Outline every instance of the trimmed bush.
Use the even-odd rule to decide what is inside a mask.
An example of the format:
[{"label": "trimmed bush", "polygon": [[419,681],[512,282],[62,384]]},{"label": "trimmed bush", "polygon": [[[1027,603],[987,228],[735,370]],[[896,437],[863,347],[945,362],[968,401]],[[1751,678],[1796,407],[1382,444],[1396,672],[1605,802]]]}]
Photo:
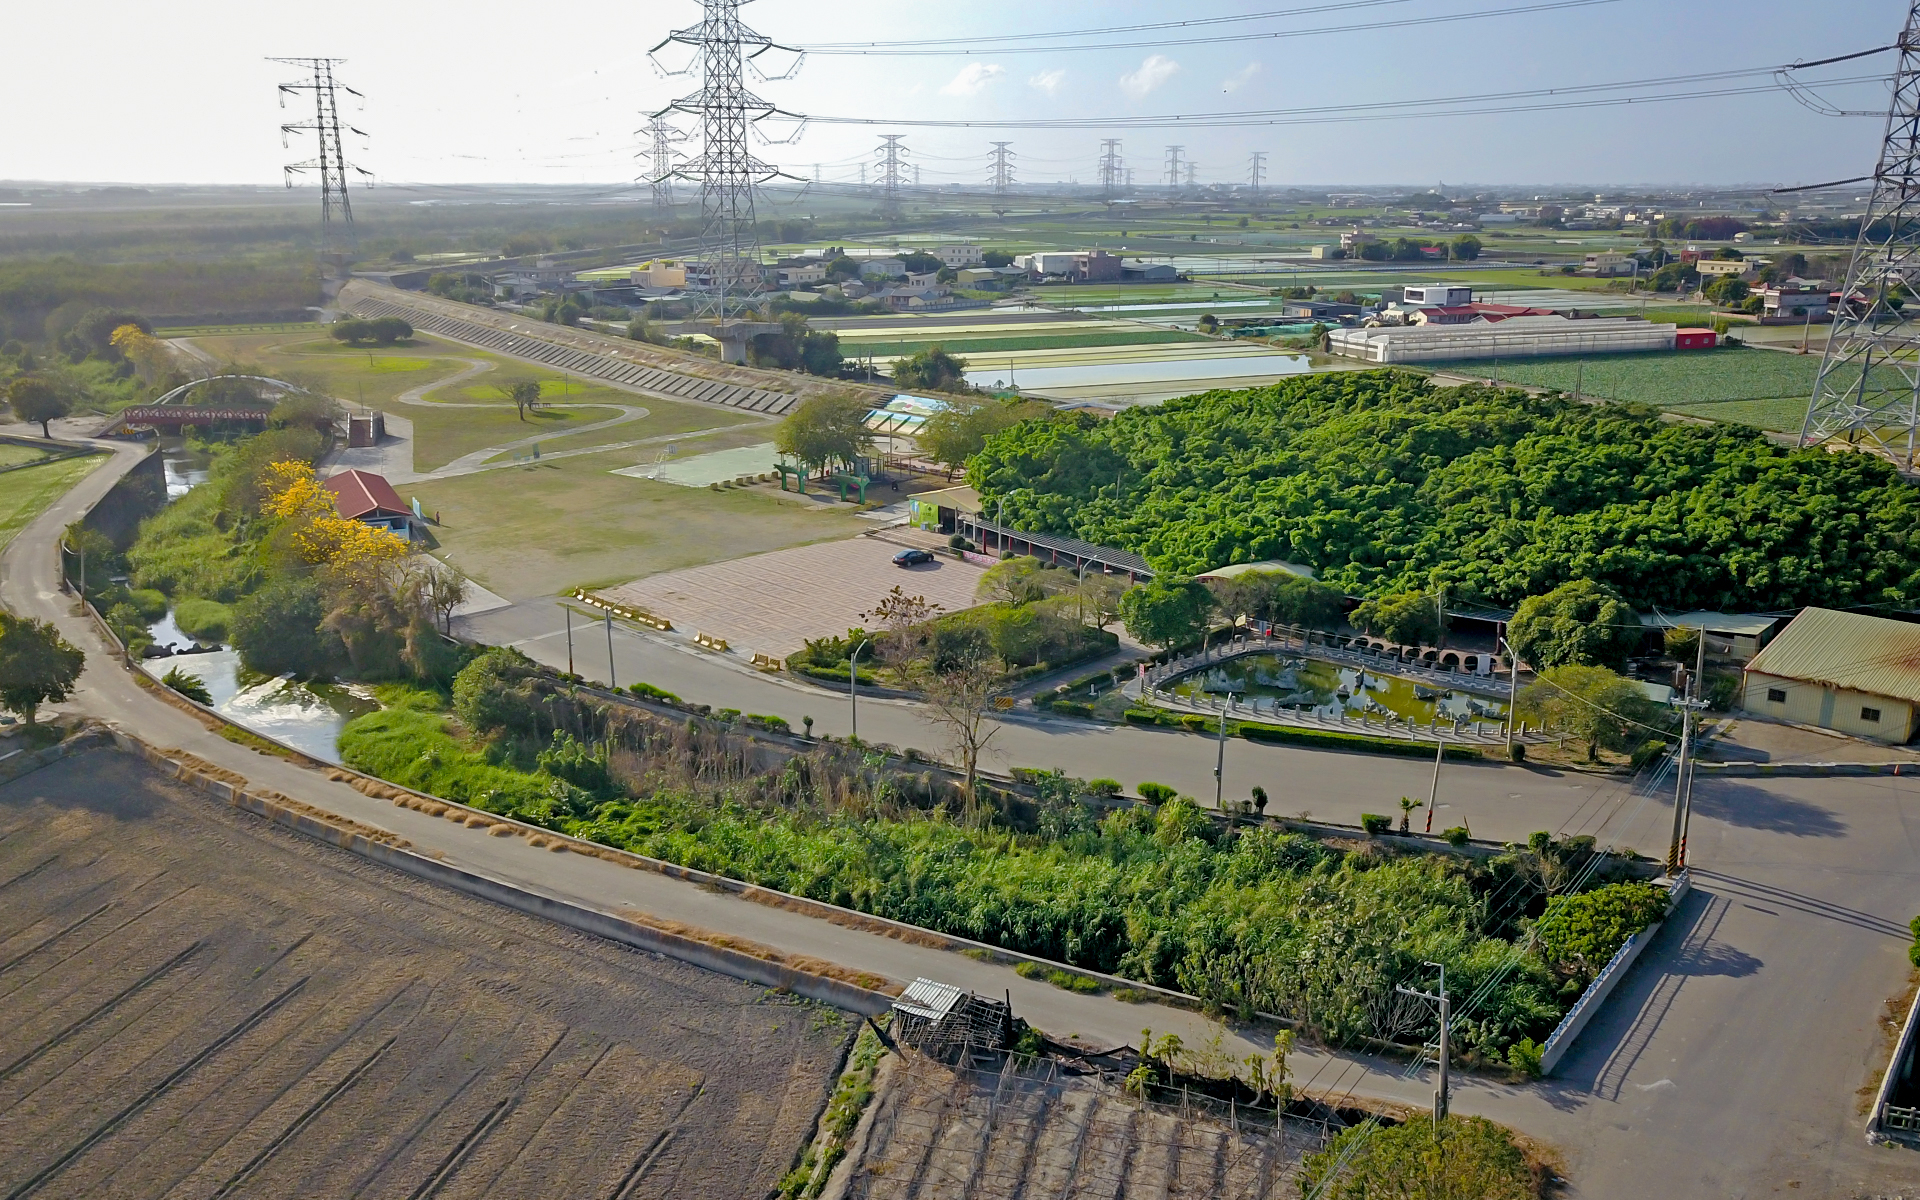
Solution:
[{"label": "trimmed bush", "polygon": [[1378,835],[1390,832],[1392,825],[1392,819],[1387,815],[1368,813],[1363,813],[1361,817],[1361,825],[1363,830],[1370,835]]},{"label": "trimmed bush", "polygon": [[1470,843],[1471,837],[1470,830],[1463,826],[1454,826],[1443,830],[1442,837],[1451,845],[1457,847],[1463,847]]},{"label": "trimmed bush", "polygon": [[1550,898],[1536,928],[1541,953],[1547,962],[1568,976],[1591,980],[1630,938],[1663,918],[1670,898],[1666,890],[1644,882],[1635,881],[1607,885],[1585,893]]},{"label": "trimmed bush", "polygon": [[175,622],[183,632],[201,642],[223,642],[227,640],[232,613],[229,606],[216,601],[195,598],[182,600],[174,608]]},{"label": "trimmed bush", "polygon": [[1176,789],[1161,783],[1149,781],[1140,783],[1137,788],[1138,793],[1142,799],[1149,803],[1157,806],[1172,800],[1177,794]]},{"label": "trimmed bush", "polygon": [[626,691],[635,696],[661,700],[673,704],[679,704],[683,701],[675,694],[645,682],[638,682],[627,686]]},{"label": "trimmed bush", "polygon": [[1118,797],[1123,791],[1123,785],[1117,780],[1106,778],[1098,778],[1087,781],[1086,787],[1088,794],[1099,797],[1108,798]]},{"label": "trimmed bush", "polygon": [[1484,1118],[1450,1115],[1443,1121],[1437,1137],[1432,1122],[1419,1118],[1399,1125],[1372,1127],[1362,1125],[1346,1130],[1323,1151],[1307,1158],[1302,1165],[1300,1192],[1331,1200],[1372,1200],[1383,1197],[1472,1197],[1476,1200],[1532,1200],[1537,1195],[1531,1166],[1506,1129]]},{"label": "trimmed bush", "polygon": [[[1290,744],[1403,756],[1430,758],[1434,753],[1432,745],[1356,734],[1246,723],[1237,727],[1239,735],[1253,741]],[[1484,756],[1477,748],[1448,744],[1444,753],[1448,760],[1480,761]]]}]

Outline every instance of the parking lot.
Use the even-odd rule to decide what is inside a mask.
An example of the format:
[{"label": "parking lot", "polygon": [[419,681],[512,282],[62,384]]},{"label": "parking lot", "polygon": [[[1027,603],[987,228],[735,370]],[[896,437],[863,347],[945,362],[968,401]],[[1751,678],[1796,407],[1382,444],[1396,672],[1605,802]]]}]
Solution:
[{"label": "parking lot", "polygon": [[865,616],[895,586],[951,611],[971,606],[985,568],[940,555],[931,563],[903,569],[890,560],[905,547],[890,541],[863,536],[774,551],[724,562],[653,575],[607,591],[607,597],[667,617],[680,632],[708,634],[725,640],[741,655],[757,652],[783,657],[802,648],[807,639],[844,633],[848,628],[870,624]]}]

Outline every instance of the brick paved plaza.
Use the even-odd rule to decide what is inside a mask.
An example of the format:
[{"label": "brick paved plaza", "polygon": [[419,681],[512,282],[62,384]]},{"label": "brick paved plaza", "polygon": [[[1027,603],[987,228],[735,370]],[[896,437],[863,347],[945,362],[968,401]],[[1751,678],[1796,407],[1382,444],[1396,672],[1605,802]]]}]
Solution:
[{"label": "brick paved plaza", "polygon": [[865,536],[784,549],[724,562],[653,575],[605,592],[609,598],[667,617],[681,633],[705,633],[725,639],[740,655],[759,652],[783,657],[803,647],[804,641],[869,623],[863,618],[895,585],[952,611],[973,605],[984,568],[944,556],[927,565],[902,570],[890,562],[902,545]]}]

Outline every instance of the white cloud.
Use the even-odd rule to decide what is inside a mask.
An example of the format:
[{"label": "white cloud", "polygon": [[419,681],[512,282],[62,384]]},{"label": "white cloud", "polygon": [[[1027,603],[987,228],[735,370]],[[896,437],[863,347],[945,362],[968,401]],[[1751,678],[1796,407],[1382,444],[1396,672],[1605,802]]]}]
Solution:
[{"label": "white cloud", "polygon": [[1119,80],[1122,90],[1136,99],[1144,97],[1165,83],[1182,69],[1178,63],[1164,56],[1156,54],[1146,58],[1137,70],[1122,75]]},{"label": "white cloud", "polygon": [[1032,87],[1052,95],[1057,93],[1063,84],[1067,73],[1064,69],[1053,69],[1030,76],[1027,82]]},{"label": "white cloud", "polygon": [[995,64],[971,63],[961,69],[958,74],[941,89],[942,94],[958,96],[972,96],[977,94],[995,79],[1005,74],[1005,68]]},{"label": "white cloud", "polygon": [[1261,64],[1253,61],[1221,82],[1222,92],[1229,93],[1237,91],[1252,81],[1262,70]]}]

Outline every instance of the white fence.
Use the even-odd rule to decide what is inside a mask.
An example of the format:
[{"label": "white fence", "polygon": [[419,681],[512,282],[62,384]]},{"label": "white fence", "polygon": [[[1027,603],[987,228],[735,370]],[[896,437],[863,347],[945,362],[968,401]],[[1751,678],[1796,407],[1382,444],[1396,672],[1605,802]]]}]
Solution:
[{"label": "white fence", "polygon": [[[1577,1038],[1644,949],[1658,933],[1664,923],[1664,916],[1662,921],[1656,922],[1628,939],[1589,985],[1548,1038],[1542,1049],[1541,1076],[1551,1075]],[[1671,916],[1690,888],[1690,872],[1683,871],[1671,884],[1666,916]]]}]

